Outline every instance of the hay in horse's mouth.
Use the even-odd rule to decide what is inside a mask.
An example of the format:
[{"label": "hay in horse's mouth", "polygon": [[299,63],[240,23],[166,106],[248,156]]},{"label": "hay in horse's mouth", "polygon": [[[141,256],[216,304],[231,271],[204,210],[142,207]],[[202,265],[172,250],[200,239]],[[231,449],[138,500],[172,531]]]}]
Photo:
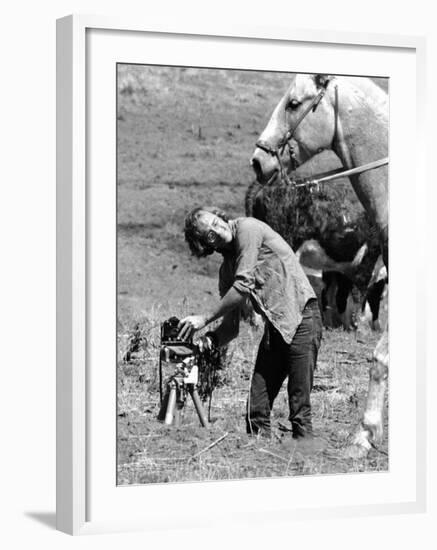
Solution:
[{"label": "hay in horse's mouth", "polygon": [[264,181],[260,181],[258,180],[261,185],[267,186],[273,184],[278,178],[279,174],[279,170],[277,168],[268,179]]}]

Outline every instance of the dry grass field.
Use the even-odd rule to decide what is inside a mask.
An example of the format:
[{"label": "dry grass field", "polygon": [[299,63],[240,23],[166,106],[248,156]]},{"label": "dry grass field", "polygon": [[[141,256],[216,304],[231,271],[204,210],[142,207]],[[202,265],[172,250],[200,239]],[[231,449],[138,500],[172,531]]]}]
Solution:
[{"label": "dry grass field", "polygon": [[[206,304],[217,297],[218,256],[197,260],[190,256],[182,232],[184,216],[195,205],[207,204],[221,207],[233,216],[244,215],[244,198],[246,190],[253,178],[249,160],[257,138],[279,98],[287,88],[289,75],[217,70],[133,66],[119,65],[118,70],[118,182],[118,358],[117,367],[118,401],[117,422],[118,484],[169,482],[381,471],[388,468],[387,439],[364,460],[344,459],[342,450],[349,434],[359,419],[367,386],[369,361],[378,336],[363,326],[354,334],[336,330],[325,331],[319,358],[312,398],[316,438],[313,443],[297,445],[280,425],[287,425],[287,399],[284,391],[278,396],[273,413],[274,436],[268,441],[249,438],[245,433],[245,406],[260,330],[246,325],[242,325],[240,337],[230,345],[221,375],[223,384],[214,392],[210,406],[211,428],[200,428],[192,403],[188,402],[184,409],[181,428],[168,427],[157,421],[159,403],[158,370],[160,323],[169,317],[201,312]],[[138,346],[128,362],[122,360],[123,354],[135,338]],[[318,169],[328,169],[337,161],[329,156]],[[204,449],[226,433],[226,438],[209,450]]]}]

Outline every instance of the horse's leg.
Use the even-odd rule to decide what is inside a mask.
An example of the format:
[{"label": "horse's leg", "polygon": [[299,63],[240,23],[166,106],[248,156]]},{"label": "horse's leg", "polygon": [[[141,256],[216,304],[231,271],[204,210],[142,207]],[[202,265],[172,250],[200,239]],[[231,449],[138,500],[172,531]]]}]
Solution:
[{"label": "horse's leg", "polygon": [[367,455],[370,448],[379,444],[382,438],[383,432],[383,415],[385,392],[387,384],[389,356],[388,339],[388,324],[378,343],[374,352],[374,360],[370,370],[370,375],[367,398],[363,417],[356,431],[352,437],[351,442],[346,451],[346,456],[357,458]]}]

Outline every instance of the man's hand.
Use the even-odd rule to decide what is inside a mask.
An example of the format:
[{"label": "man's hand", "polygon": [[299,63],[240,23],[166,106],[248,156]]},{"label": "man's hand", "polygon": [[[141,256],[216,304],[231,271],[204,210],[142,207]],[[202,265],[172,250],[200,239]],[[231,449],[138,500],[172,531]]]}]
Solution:
[{"label": "man's hand", "polygon": [[191,336],[195,332],[205,327],[207,323],[206,316],[202,315],[192,315],[180,320],[178,327],[179,331],[178,338],[182,340],[185,340]]},{"label": "man's hand", "polygon": [[225,295],[215,307],[211,309],[209,314],[205,315],[193,315],[186,317],[179,322],[178,329],[179,331],[178,338],[185,340],[191,336],[195,332],[205,327],[206,325],[230,312],[235,310],[245,303],[246,297],[233,287],[231,287]]},{"label": "man's hand", "polygon": [[202,353],[206,351],[211,351],[214,349],[214,345],[213,341],[211,337],[207,335],[203,335],[205,336],[200,337],[196,344],[198,347],[200,352]]}]

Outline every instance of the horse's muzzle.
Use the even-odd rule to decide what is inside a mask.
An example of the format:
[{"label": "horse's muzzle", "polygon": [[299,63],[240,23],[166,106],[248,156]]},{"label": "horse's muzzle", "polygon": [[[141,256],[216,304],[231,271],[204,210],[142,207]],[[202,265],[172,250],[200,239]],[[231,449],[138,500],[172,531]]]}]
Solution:
[{"label": "horse's muzzle", "polygon": [[257,181],[262,184],[266,184],[271,181],[276,176],[280,169],[279,164],[276,157],[270,154],[259,148],[256,148],[250,162],[255,174]]}]

